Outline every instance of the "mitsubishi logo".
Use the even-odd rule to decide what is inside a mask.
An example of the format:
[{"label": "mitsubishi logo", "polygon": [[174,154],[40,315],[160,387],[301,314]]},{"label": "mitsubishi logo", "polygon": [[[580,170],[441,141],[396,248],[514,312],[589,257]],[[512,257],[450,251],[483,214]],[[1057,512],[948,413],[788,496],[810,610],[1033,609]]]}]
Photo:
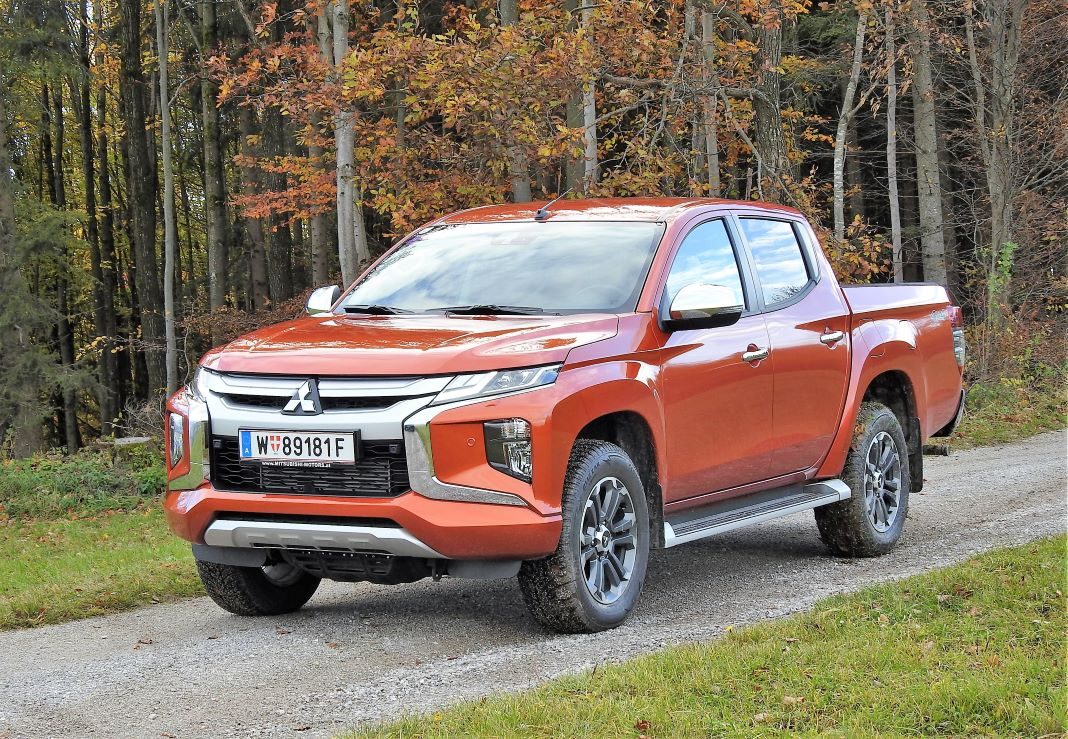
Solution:
[{"label": "mitsubishi logo", "polygon": [[322,409],[318,391],[317,383],[313,378],[302,384],[294,393],[281,412],[287,415],[317,415],[322,413]]}]

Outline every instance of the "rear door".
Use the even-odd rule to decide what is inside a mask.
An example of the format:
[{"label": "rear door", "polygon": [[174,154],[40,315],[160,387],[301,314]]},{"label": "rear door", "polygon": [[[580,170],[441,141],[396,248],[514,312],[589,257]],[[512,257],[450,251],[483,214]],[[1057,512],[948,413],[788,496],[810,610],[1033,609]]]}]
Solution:
[{"label": "rear door", "polygon": [[723,285],[735,291],[739,304],[745,304],[747,310],[734,326],[674,331],[666,337],[661,378],[667,436],[666,453],[670,486],[664,491],[667,503],[756,481],[769,476],[773,378],[769,360],[744,362],[742,354],[768,349],[768,336],[762,316],[755,309],[753,289],[744,255],[731,238],[725,218],[712,218],[690,228],[672,259],[660,304],[663,313],[681,287],[696,283]]},{"label": "rear door", "polygon": [[849,378],[849,309],[833,276],[821,273],[821,266],[815,250],[819,248],[805,224],[786,219],[738,214],[736,222],[749,253],[770,342],[774,374],[773,423],[773,450],[769,466],[771,477],[808,469],[817,464],[826,453],[838,428]]}]

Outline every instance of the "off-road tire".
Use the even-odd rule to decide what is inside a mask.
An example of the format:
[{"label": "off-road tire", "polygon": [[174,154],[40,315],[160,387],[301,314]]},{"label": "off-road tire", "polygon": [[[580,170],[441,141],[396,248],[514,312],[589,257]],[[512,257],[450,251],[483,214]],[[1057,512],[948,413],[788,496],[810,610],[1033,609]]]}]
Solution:
[{"label": "off-road tire", "polygon": [[244,616],[267,616],[289,613],[299,610],[312,597],[319,585],[320,579],[302,571],[294,575],[291,582],[281,585],[271,581],[260,567],[243,567],[207,562],[197,561],[199,576],[208,594],[217,605],[234,614]]},{"label": "off-road tire", "polygon": [[[587,633],[609,629],[619,625],[630,615],[641,593],[649,558],[650,530],[646,495],[637,469],[627,454],[619,446],[599,440],[580,440],[575,443],[569,462],[562,497],[562,532],[556,552],[546,558],[524,562],[517,577],[525,602],[535,618],[548,628],[561,633]],[[617,478],[629,492],[633,510],[634,556],[633,565],[625,588],[611,605],[598,602],[588,589],[580,560],[582,548],[582,523],[587,500],[594,486],[607,477]]]},{"label": "off-road tire", "polygon": [[[910,487],[908,447],[899,420],[889,408],[876,402],[864,402],[856,420],[854,436],[841,479],[851,488],[852,494],[849,499],[813,509],[821,538],[836,555],[848,557],[871,557],[883,555],[891,550],[900,538],[907,515]],[[888,433],[896,445],[900,464],[900,488],[896,518],[885,532],[878,531],[869,516],[865,490],[866,458],[873,441],[882,432]]]}]

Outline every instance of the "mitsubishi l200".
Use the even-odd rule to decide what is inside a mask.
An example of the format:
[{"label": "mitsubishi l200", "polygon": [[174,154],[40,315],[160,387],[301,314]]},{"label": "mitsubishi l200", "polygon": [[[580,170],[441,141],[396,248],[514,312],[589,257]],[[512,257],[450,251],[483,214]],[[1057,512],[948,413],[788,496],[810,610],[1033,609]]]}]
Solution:
[{"label": "mitsubishi l200", "polygon": [[206,591],[223,608],[240,615],[280,614],[302,608],[323,579],[399,584],[427,577],[518,578],[525,601],[538,621],[561,632],[597,631],[618,625],[632,612],[644,585],[651,549],[672,547],[798,511],[812,510],[823,542],[837,556],[866,557],[886,553],[903,533],[911,494],[921,489],[924,440],[951,433],[963,412],[961,312],[937,284],[840,286],[807,220],[796,210],[775,205],[707,199],[614,199],[489,206],[447,215],[411,233],[378,259],[346,290],[324,287],[310,295],[306,316],[250,333],[204,355],[191,381],[168,401],[166,514],[173,532],[190,541]]}]

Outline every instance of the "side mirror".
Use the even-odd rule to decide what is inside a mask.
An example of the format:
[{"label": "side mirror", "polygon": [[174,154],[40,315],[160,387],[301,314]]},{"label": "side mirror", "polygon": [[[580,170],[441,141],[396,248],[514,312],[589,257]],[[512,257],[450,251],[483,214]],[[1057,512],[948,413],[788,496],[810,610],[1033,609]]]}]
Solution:
[{"label": "side mirror", "polygon": [[318,315],[331,312],[331,308],[337,301],[341,294],[341,290],[338,285],[317,288],[308,297],[305,310],[308,315]]},{"label": "side mirror", "polygon": [[739,320],[745,307],[737,303],[734,291],[726,286],[696,283],[685,286],[672,299],[667,314],[663,319],[664,328],[670,331],[688,329],[707,328],[731,325]]}]

